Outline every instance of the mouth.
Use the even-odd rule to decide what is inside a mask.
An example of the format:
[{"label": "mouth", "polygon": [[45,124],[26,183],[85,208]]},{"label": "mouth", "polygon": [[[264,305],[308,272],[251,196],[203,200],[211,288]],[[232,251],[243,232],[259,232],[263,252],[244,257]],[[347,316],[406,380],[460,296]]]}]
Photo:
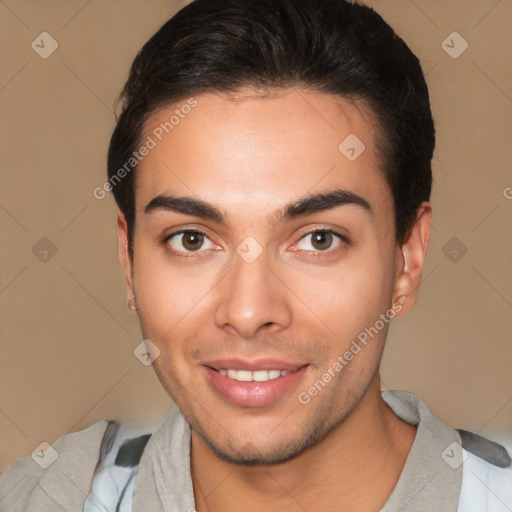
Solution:
[{"label": "mouth", "polygon": [[253,371],[247,370],[221,369],[217,371],[222,375],[227,376],[227,377],[240,382],[265,382],[269,380],[274,380],[291,372],[284,370],[273,369],[271,370],[257,370]]},{"label": "mouth", "polygon": [[206,363],[200,366],[212,391],[223,400],[233,405],[245,407],[262,407],[276,402],[295,387],[304,377],[310,365],[306,364],[300,364],[292,365],[288,363],[273,361],[245,362],[236,360],[218,361],[214,363]]}]

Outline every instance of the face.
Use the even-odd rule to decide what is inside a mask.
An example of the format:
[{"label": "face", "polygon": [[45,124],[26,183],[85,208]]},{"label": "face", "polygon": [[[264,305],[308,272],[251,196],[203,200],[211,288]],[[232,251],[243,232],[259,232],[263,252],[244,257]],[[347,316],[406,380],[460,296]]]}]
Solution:
[{"label": "face", "polygon": [[[133,263],[126,254],[126,224],[120,214],[120,248],[130,296],[135,293],[143,335],[158,347],[160,354],[152,363],[161,382],[194,430],[219,455],[231,461],[269,463],[286,460],[302,452],[337,426],[358,405],[370,385],[375,380],[389,321],[381,320],[399,294],[405,258],[395,241],[393,197],[384,177],[371,113],[362,105],[331,95],[291,89],[263,98],[252,95],[227,98],[213,94],[197,95],[193,109],[173,105],[151,116],[145,127],[144,139],[149,136],[157,143],[139,164],[136,180],[136,215]],[[161,126],[178,110],[182,114],[167,135]],[[363,345],[361,334],[373,326],[372,334]],[[354,356],[349,360],[343,356],[348,350]]]}]

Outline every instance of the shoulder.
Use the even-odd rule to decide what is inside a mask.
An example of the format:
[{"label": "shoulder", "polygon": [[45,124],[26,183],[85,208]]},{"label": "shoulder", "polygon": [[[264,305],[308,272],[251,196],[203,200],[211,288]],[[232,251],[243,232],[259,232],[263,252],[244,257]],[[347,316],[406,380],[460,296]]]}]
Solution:
[{"label": "shoulder", "polygon": [[[510,455],[503,446],[479,435],[462,429],[452,429],[440,421],[416,395],[404,391],[386,390],[381,393],[384,400],[401,419],[412,424],[419,424],[418,433],[422,430],[429,444],[424,444],[423,462],[429,453],[434,455],[434,459],[438,458],[437,449],[441,450],[441,457],[446,464],[440,466],[444,484],[448,481],[457,486],[459,505],[456,512],[480,512],[484,511],[501,512],[512,512],[512,467]],[[414,446],[418,446],[418,435]]]},{"label": "shoulder", "polygon": [[42,452],[39,460],[37,454],[17,459],[0,475],[0,511],[18,512],[22,510],[26,512],[34,511],[43,512],[56,510],[56,504],[66,510],[80,510],[85,500],[91,480],[98,462],[102,440],[109,421],[101,420],[80,431],[64,435],[55,441],[47,452]]},{"label": "shoulder", "polygon": [[100,458],[92,480],[90,492],[84,505],[83,512],[97,512],[99,504],[102,510],[132,510],[132,496],[140,460],[155,427],[147,423],[126,421],[122,423],[116,422],[110,422],[104,434],[100,449]]},{"label": "shoulder", "polygon": [[485,510],[491,510],[495,512],[510,512],[512,503],[512,466],[510,457],[506,449],[499,444],[478,435],[462,430],[457,430],[461,436],[462,446],[463,474],[458,512],[469,512]]}]

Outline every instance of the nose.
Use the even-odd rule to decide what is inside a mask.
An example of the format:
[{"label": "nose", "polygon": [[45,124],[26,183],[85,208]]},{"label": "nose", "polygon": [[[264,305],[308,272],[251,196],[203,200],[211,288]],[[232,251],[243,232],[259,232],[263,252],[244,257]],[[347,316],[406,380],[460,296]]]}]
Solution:
[{"label": "nose", "polygon": [[215,322],[216,326],[240,337],[248,339],[261,335],[263,331],[274,333],[289,326],[292,320],[292,313],[289,302],[290,291],[285,284],[268,265],[268,261],[264,253],[252,263],[248,263],[236,254],[234,258],[234,266],[217,287],[218,294],[215,312]]}]

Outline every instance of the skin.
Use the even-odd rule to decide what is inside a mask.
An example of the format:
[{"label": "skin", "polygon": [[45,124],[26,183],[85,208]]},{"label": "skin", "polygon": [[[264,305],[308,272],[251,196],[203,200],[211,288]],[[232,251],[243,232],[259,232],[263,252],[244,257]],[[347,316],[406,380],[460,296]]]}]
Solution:
[{"label": "skin", "polygon": [[[311,387],[350,346],[355,337],[378,320],[401,296],[405,302],[399,314],[405,314],[415,302],[429,240],[431,205],[423,202],[408,239],[400,246],[395,242],[393,197],[384,177],[372,113],[364,104],[333,95],[289,88],[261,98],[247,91],[230,97],[211,93],[196,96],[198,104],[139,164],[136,180],[136,217],[133,261],[128,253],[126,221],[121,213],[118,218],[120,258],[126,278],[128,298],[135,294],[142,333],[162,351],[153,364],[158,377],[192,427],[191,465],[197,511],[323,510],[379,511],[397,483],[417,430],[397,417],[382,399],[378,369],[387,332],[387,325],[306,405],[299,403],[297,394]],[[298,384],[267,406],[250,408],[231,404],[209,386],[200,367],[206,359],[237,356],[248,358],[267,357],[309,365]],[[272,225],[277,211],[304,196],[339,188],[355,193],[369,203],[372,212],[350,203]],[[162,208],[145,213],[146,204],[160,194],[191,196],[215,205],[227,218],[228,225]],[[367,148],[355,161],[349,161],[337,147],[350,134],[356,134]],[[235,250],[250,235],[264,251],[253,263],[247,263]],[[145,125],[145,136],[174,112],[176,104],[154,114]],[[322,245],[307,233],[318,228],[337,231],[349,241],[334,237]],[[165,240],[170,234],[183,228],[203,230],[208,236],[201,241],[179,236]]]}]

